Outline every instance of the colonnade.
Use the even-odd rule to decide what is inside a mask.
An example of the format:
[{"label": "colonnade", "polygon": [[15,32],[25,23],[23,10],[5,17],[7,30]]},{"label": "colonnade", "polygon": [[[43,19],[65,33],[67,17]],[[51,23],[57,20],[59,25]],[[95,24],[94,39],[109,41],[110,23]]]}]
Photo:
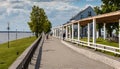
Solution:
[{"label": "colonnade", "polygon": [[[63,38],[63,33],[65,33],[66,36],[66,39],[70,38],[71,35],[73,36],[71,38],[73,40],[74,39],[74,25],[75,23],[71,23],[66,25],[59,26],[55,28],[54,27],[52,31],[53,31],[53,35],[55,37]],[[92,40],[94,45],[96,43],[96,19],[94,19],[92,20],[92,25],[93,25],[93,33],[92,33],[93,37],[92,37]],[[90,30],[90,23],[87,23],[88,29],[87,31],[88,34],[87,33],[88,37],[87,37],[88,45],[91,45],[89,44],[90,43],[90,32],[92,31]],[[78,34],[77,40],[80,41],[80,30],[81,28],[80,27],[81,27],[81,23],[80,22],[77,22],[78,25],[78,32],[77,33]],[[103,38],[104,38],[104,40],[106,39],[106,23],[103,24],[103,30],[104,30]],[[70,31],[70,26],[72,26],[72,32]],[[119,48],[120,48],[120,38],[119,38]],[[120,27],[120,19],[119,19],[119,27]],[[119,31],[119,37],[120,37],[120,31]],[[68,30],[69,30],[69,33],[68,33]],[[68,37],[68,34],[69,34],[69,37]],[[120,30],[120,28],[119,29]],[[58,32],[58,31],[60,31]],[[69,29],[68,29],[69,28]]]}]

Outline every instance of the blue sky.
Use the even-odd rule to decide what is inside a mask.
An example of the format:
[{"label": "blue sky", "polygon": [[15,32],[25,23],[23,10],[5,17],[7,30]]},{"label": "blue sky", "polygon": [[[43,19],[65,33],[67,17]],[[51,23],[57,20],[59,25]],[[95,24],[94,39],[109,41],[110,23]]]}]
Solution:
[{"label": "blue sky", "polygon": [[75,15],[81,10],[85,9],[86,7],[90,5],[90,6],[94,7],[95,6],[100,6],[102,4],[101,1],[102,0],[0,0],[0,31],[6,31],[7,29],[7,25],[9,21],[10,25],[10,30],[15,31],[16,29],[20,31],[29,31],[29,27],[27,23],[30,19],[30,15],[31,9],[33,5],[36,5],[42,8],[44,8],[45,11],[48,17],[52,24],[52,26],[57,26],[62,24],[68,21],[69,21],[70,18]]}]

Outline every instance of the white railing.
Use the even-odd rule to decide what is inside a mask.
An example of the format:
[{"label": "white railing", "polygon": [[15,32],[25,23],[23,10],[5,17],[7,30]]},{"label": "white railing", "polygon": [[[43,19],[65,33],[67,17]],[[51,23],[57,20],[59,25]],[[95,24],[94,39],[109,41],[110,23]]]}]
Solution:
[{"label": "white railing", "polygon": [[95,43],[94,44],[91,42],[88,43],[88,42],[75,39],[73,39],[73,40],[69,38],[64,40],[69,41],[70,41],[70,42],[78,44],[89,47],[96,49],[100,49],[99,50],[111,52],[115,54],[119,54],[120,56],[120,48],[110,46],[101,44]]}]

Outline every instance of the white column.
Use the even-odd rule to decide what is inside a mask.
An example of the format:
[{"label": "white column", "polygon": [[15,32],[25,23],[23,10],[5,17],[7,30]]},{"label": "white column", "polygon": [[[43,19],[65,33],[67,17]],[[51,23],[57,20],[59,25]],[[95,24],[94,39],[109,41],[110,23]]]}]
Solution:
[{"label": "white column", "polygon": [[57,27],[56,29],[56,38],[57,36]]},{"label": "white column", "polygon": [[90,23],[88,23],[88,33],[87,31],[88,35],[88,47],[90,44]]},{"label": "white column", "polygon": [[55,31],[53,27],[53,36],[55,36]]},{"label": "white column", "polygon": [[58,32],[56,27],[56,29],[56,36],[57,38],[57,34]]},{"label": "white column", "polygon": [[70,26],[68,26],[68,38],[70,38]]},{"label": "white column", "polygon": [[66,25],[66,40],[68,37],[68,27]]},{"label": "white column", "polygon": [[59,40],[61,37],[61,25],[59,28]]},{"label": "white column", "polygon": [[74,38],[74,28],[72,23],[72,41]]},{"label": "white column", "polygon": [[119,20],[119,49],[120,47],[120,18]]},{"label": "white column", "polygon": [[54,35],[56,38],[56,28],[54,29],[55,33]]},{"label": "white column", "polygon": [[97,43],[96,42],[96,19],[93,19],[93,44]]},{"label": "white column", "polygon": [[60,40],[62,37],[62,26],[60,26]]},{"label": "white column", "polygon": [[54,29],[52,27],[52,33],[53,35],[51,36],[54,36]]},{"label": "white column", "polygon": [[104,30],[104,41],[106,38],[106,23],[104,23],[104,28],[103,26]]},{"label": "white column", "polygon": [[61,38],[63,39],[64,30],[64,26],[62,24],[62,29]]},{"label": "white column", "polygon": [[71,24],[70,27],[70,40],[71,38],[71,34],[72,36],[71,31]]},{"label": "white column", "polygon": [[80,23],[78,21],[78,42],[80,38]]}]

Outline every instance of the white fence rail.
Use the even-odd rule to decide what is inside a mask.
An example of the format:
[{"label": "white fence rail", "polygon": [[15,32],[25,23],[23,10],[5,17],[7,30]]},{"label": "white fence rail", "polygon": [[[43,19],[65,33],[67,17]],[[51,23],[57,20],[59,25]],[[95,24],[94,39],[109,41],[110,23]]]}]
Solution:
[{"label": "white fence rail", "polygon": [[66,38],[66,41],[70,41],[70,42],[78,44],[89,47],[96,49],[102,50],[105,51],[111,52],[115,54],[119,54],[120,56],[120,48],[110,46],[101,44],[97,44],[97,43],[94,44],[91,42],[88,43],[88,42],[75,39],[71,40],[73,39],[68,38],[67,40]]}]

